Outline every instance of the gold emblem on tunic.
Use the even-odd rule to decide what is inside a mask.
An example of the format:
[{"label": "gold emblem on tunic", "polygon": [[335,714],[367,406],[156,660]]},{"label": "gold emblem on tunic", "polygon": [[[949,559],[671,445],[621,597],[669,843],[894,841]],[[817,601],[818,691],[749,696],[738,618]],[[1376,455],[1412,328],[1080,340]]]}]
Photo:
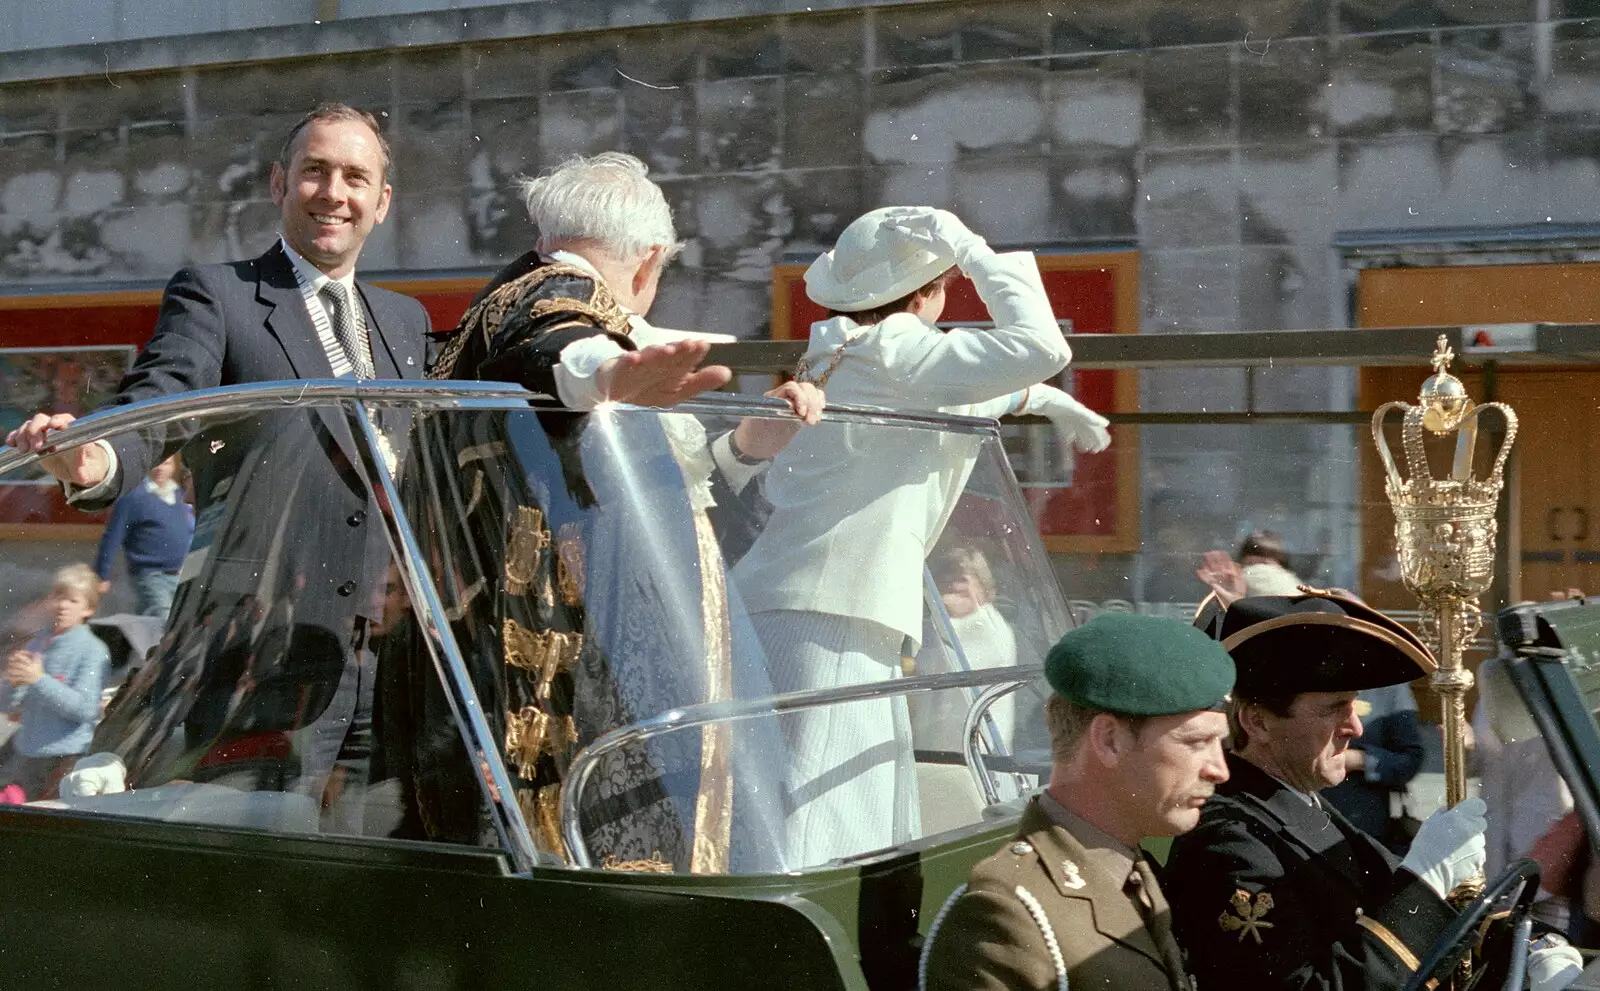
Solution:
[{"label": "gold emblem on tunic", "polygon": [[508,594],[521,596],[538,578],[538,567],[541,556],[550,543],[550,537],[544,526],[544,515],[539,509],[527,506],[517,506],[517,515],[509,535],[505,568]]},{"label": "gold emblem on tunic", "polygon": [[1263,921],[1264,915],[1274,907],[1274,900],[1268,892],[1262,892],[1256,895],[1252,905],[1252,895],[1241,889],[1235,892],[1231,899],[1233,912],[1224,911],[1219,918],[1220,927],[1226,932],[1237,932],[1240,943],[1249,934],[1258,945],[1263,944],[1261,930],[1274,927],[1273,923]]},{"label": "gold emblem on tunic", "polygon": [[557,571],[557,583],[562,602],[570,608],[581,604],[584,592],[585,566],[585,551],[579,527],[570,522],[558,528],[556,543]]}]

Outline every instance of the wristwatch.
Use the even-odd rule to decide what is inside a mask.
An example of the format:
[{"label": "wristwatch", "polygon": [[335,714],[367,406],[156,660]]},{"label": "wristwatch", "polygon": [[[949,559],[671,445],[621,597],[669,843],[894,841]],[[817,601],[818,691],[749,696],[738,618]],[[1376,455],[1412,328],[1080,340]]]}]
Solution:
[{"label": "wristwatch", "polygon": [[1568,940],[1557,932],[1551,931],[1545,933],[1538,937],[1530,940],[1529,947],[1530,953],[1551,948],[1570,945]]},{"label": "wristwatch", "polygon": [[742,465],[751,466],[763,464],[766,459],[759,458],[748,455],[739,448],[735,440],[736,431],[730,431],[727,436],[728,449],[735,461]]}]

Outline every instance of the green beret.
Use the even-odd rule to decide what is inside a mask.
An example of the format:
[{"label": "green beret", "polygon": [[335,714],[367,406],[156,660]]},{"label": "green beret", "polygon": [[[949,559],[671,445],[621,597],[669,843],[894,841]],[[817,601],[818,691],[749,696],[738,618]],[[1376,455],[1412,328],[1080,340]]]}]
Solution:
[{"label": "green beret", "polygon": [[1087,708],[1134,716],[1154,716],[1220,708],[1233,688],[1236,666],[1226,650],[1204,633],[1182,622],[1127,613],[1103,613],[1083,626],[1068,631],[1046,655],[1045,676],[1055,692],[1067,700]]}]

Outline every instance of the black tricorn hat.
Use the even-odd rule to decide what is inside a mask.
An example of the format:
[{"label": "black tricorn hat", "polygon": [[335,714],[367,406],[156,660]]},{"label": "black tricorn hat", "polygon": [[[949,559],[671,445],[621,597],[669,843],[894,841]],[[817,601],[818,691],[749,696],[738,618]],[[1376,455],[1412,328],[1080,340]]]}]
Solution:
[{"label": "black tricorn hat", "polygon": [[1251,699],[1282,697],[1308,692],[1358,691],[1412,681],[1432,672],[1438,665],[1428,648],[1406,628],[1369,606],[1343,594],[1303,587],[1301,595],[1244,597],[1224,609],[1203,603],[1193,622],[1225,647],[1237,665],[1236,696]]}]

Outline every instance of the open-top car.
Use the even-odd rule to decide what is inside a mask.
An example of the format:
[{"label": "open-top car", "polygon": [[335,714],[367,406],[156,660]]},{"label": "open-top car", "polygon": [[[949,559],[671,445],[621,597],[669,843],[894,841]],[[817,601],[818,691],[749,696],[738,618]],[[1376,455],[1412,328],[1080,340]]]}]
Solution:
[{"label": "open-top car", "polygon": [[[58,452],[108,439],[185,452],[200,518],[165,634],[109,702],[85,764],[54,796],[0,808],[0,985],[79,988],[906,987],[915,983],[920,934],[972,864],[1011,836],[1021,797],[1041,775],[1038,659],[1071,621],[991,421],[836,409],[738,482],[767,488],[852,458],[874,480],[848,512],[864,511],[906,484],[937,492],[896,594],[923,616],[895,668],[798,687],[768,660],[781,647],[750,602],[785,602],[750,557],[788,539],[761,498],[733,498],[712,446],[744,422],[793,431],[798,422],[776,401],[713,396],[666,411],[612,405],[585,415],[539,407],[510,386],[320,383],[245,385],[130,406],[83,419],[58,435]],[[829,813],[829,790],[859,774],[891,790],[872,822]],[[296,483],[311,444],[333,460],[347,489],[337,500]],[[329,545],[379,527],[383,553],[344,572],[329,563]],[[806,772],[819,732],[837,764]],[[29,466],[36,456],[4,451],[0,474]]]}]

